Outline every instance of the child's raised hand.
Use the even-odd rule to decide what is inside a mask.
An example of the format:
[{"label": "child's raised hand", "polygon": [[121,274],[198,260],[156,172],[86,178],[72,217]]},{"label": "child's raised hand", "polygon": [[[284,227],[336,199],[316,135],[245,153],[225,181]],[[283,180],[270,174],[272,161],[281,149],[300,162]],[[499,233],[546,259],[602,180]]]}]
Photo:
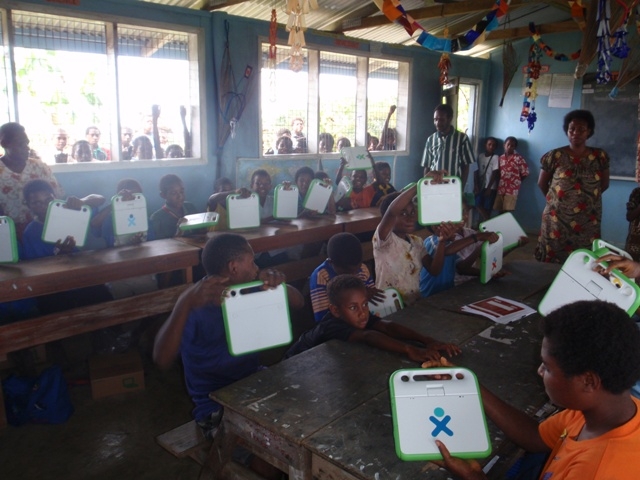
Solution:
[{"label": "child's raised hand", "polygon": [[275,288],[286,281],[284,273],[274,269],[267,269],[259,272],[258,279],[264,282],[263,289]]},{"label": "child's raised hand", "polygon": [[[615,254],[607,254],[600,258],[594,270],[599,271],[599,273],[607,275],[614,269],[618,269],[626,276],[634,279],[640,277],[640,263],[636,262]],[[608,262],[608,266],[604,269],[600,262]]]},{"label": "child's raised hand", "polygon": [[130,245],[137,245],[142,243],[144,239],[144,232],[138,232],[132,236],[128,241],[127,243]]},{"label": "child's raised hand", "polygon": [[289,181],[283,181],[282,183],[284,191],[285,190],[291,190],[291,182]]},{"label": "child's raised hand", "polygon": [[208,276],[195,283],[189,294],[189,303],[191,308],[196,308],[207,305],[212,304],[220,307],[229,279],[226,277],[217,276]]},{"label": "child's raised hand", "polygon": [[65,208],[75,210],[79,210],[82,208],[83,204],[82,200],[74,196],[69,196],[66,201]]},{"label": "child's raised hand", "polygon": [[517,247],[521,247],[529,243],[529,238],[526,236],[520,236],[518,240]]},{"label": "child's raised hand", "polygon": [[497,233],[493,232],[482,232],[477,234],[478,239],[482,241],[488,241],[492,244],[498,241],[499,237]]},{"label": "child's raised hand", "polygon": [[374,286],[367,286],[366,288],[367,296],[367,300],[375,305],[379,303],[383,302],[386,297],[384,291],[379,289]]},{"label": "child's raised hand", "polygon": [[341,156],[340,159],[340,167],[344,167],[346,166],[348,162],[346,158]]},{"label": "child's raised hand", "polygon": [[252,192],[246,188],[244,187],[242,187],[238,189],[237,188],[236,193],[240,195],[241,198],[248,198],[251,196]]},{"label": "child's raised hand", "polygon": [[122,196],[122,200],[125,201],[130,201],[135,200],[135,196],[134,193],[127,189],[123,189],[118,192],[118,195]]},{"label": "child's raised hand", "polygon": [[59,240],[55,243],[53,251],[54,251],[54,255],[65,254],[72,253],[76,245],[75,239],[71,236],[67,236],[64,240]]},{"label": "child's raised hand", "polygon": [[446,170],[435,170],[428,172],[425,176],[425,178],[429,178],[431,179],[431,183],[435,184],[439,184],[444,183],[444,176],[448,175],[448,171]]},{"label": "child's raised hand", "polygon": [[439,226],[439,232],[438,236],[439,240],[449,240],[453,238],[456,234],[459,226],[453,224],[450,222],[442,222]]}]

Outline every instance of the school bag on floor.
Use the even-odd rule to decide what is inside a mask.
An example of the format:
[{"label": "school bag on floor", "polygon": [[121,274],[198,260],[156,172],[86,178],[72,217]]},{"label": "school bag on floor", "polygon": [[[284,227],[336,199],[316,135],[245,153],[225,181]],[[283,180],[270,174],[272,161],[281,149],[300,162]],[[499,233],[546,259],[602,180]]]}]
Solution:
[{"label": "school bag on floor", "polygon": [[18,426],[29,423],[57,424],[66,422],[73,412],[74,408],[71,402],[66,383],[59,366],[54,365],[45,370],[37,377],[25,377],[13,375],[2,381],[7,420],[10,425]]}]

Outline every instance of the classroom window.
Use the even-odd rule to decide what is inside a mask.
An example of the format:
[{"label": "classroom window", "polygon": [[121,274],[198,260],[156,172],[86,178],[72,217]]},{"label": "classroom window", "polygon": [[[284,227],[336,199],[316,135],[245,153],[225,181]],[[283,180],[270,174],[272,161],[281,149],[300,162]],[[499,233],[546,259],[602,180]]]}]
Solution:
[{"label": "classroom window", "polygon": [[[407,122],[409,63],[346,53],[323,51],[307,47],[304,51],[303,68],[296,73],[290,69],[290,48],[278,44],[276,54],[270,58],[270,45],[264,42],[261,46],[262,57],[261,94],[262,149],[264,154],[304,153],[321,154],[337,152],[338,140],[345,137],[351,145],[367,145],[368,138],[372,136],[380,138],[386,123],[393,140],[392,144],[386,143],[387,149],[406,149],[408,127]],[[278,150],[277,139],[283,135],[291,135],[293,151]],[[303,131],[295,130],[295,118],[303,119]],[[295,149],[301,142],[294,137],[304,135],[304,147]],[[281,141],[280,147],[289,143]]]},{"label": "classroom window", "polygon": [[[3,14],[11,26],[11,34],[2,36],[11,49],[3,48],[2,94],[0,100],[0,122],[17,121],[24,125],[31,140],[31,146],[47,164],[74,163],[72,156],[74,142],[89,141],[93,149],[101,150],[91,164],[101,161],[151,160],[166,156],[167,147],[174,145],[169,151],[178,153],[174,158],[201,157],[199,64],[197,54],[198,32],[153,27],[15,10],[6,10]],[[125,144],[129,139],[120,135],[126,130],[131,130],[131,139],[146,137],[134,144],[155,144],[151,118],[154,111],[158,113],[159,149],[133,151]],[[64,157],[57,154],[56,142],[61,135],[67,135]],[[14,69],[10,69],[7,53],[13,57]]]}]

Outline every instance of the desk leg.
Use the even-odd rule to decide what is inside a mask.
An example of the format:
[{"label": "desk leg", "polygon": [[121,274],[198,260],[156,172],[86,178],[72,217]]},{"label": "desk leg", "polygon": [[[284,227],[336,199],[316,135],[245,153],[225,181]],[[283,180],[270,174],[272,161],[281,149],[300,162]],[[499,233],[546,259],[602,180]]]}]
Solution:
[{"label": "desk leg", "polygon": [[194,268],[190,267],[186,269],[185,270],[184,274],[185,278],[185,283],[190,284],[194,283],[193,282],[193,269]]},{"label": "desk leg", "polygon": [[199,476],[199,480],[219,479],[222,478],[222,471],[225,465],[231,461],[231,457],[234,448],[237,442],[237,436],[227,433],[225,430],[223,421],[215,434],[211,448],[202,468]]}]

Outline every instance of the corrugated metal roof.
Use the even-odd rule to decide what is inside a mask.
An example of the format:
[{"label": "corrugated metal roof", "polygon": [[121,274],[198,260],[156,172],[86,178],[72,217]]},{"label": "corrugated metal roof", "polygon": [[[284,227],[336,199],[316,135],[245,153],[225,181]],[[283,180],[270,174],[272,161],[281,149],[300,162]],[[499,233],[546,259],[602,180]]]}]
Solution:
[{"label": "corrugated metal roof", "polygon": [[[372,1],[354,0],[316,0],[319,7],[305,15],[306,28],[329,32],[338,32],[349,26],[359,26],[361,21],[374,17],[382,17],[381,13]],[[288,19],[285,9],[286,0],[141,0],[153,3],[199,9],[203,8],[220,10],[234,15],[266,21],[270,21],[272,8],[276,8],[278,21],[283,27]],[[526,27],[532,20],[539,25],[567,20],[571,18],[564,2],[559,2],[554,0],[542,1],[531,0],[514,6],[503,20],[500,28]],[[399,24],[383,22],[381,25],[368,28],[349,29],[343,33],[347,36],[373,42],[412,45],[418,45]],[[439,37],[444,36],[445,27],[449,29],[451,35],[456,35],[466,31],[478,22],[486,12],[477,12],[451,16],[416,20],[428,32]],[[426,7],[461,2],[465,5],[473,5],[469,0],[403,0],[402,5],[406,12]],[[482,56],[503,43],[502,39],[492,40],[490,36],[481,44],[468,51],[459,53],[465,55]],[[415,32],[414,39],[420,34]]]}]

